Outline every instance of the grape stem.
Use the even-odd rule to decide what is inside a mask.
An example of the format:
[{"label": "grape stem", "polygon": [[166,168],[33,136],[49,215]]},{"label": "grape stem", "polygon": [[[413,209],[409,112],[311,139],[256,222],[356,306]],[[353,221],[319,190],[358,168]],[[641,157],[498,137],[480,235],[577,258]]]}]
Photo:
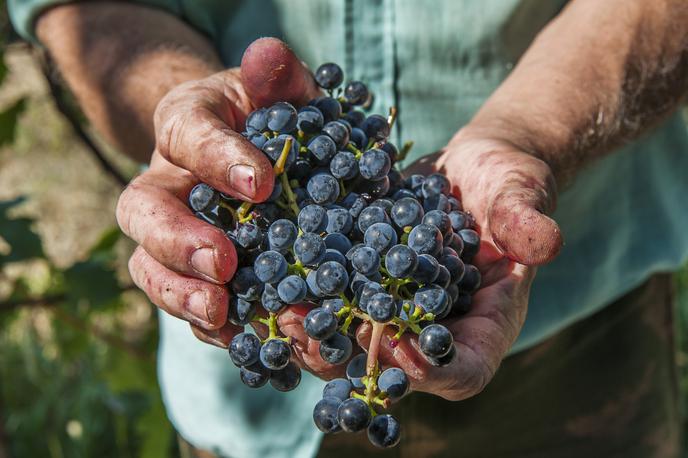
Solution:
[{"label": "grape stem", "polygon": [[391,130],[394,125],[395,121],[396,121],[398,112],[396,107],[392,106],[389,110],[389,114],[387,120],[390,128]]},{"label": "grape stem", "polygon": [[287,199],[288,205],[295,217],[298,216],[300,210],[296,201],[295,196],[289,182],[288,177],[286,171],[280,175],[280,179],[283,189],[283,193]]}]

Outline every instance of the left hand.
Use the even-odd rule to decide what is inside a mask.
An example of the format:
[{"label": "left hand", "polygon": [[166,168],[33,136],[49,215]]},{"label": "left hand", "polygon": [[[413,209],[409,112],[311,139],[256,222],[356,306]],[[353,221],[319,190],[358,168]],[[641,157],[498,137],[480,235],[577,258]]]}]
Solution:
[{"label": "left hand", "polygon": [[[481,249],[473,261],[482,274],[482,287],[474,296],[471,311],[459,318],[449,318],[442,322],[454,335],[457,355],[449,365],[440,368],[430,365],[418,349],[417,336],[406,333],[394,349],[389,344],[396,328],[387,329],[381,341],[379,358],[382,366],[400,366],[410,378],[412,389],[435,394],[449,400],[461,400],[479,393],[493,377],[502,360],[520,332],[525,320],[530,289],[536,270],[534,266],[548,262],[557,255],[562,243],[561,235],[557,224],[544,214],[553,211],[555,205],[556,185],[549,167],[541,160],[502,140],[471,136],[461,132],[438,157],[425,158],[412,165],[407,173],[430,173],[440,171],[449,177],[455,194],[461,197],[463,207],[474,215],[481,238]],[[370,339],[370,326],[362,326],[358,334],[359,343],[367,349]]]}]

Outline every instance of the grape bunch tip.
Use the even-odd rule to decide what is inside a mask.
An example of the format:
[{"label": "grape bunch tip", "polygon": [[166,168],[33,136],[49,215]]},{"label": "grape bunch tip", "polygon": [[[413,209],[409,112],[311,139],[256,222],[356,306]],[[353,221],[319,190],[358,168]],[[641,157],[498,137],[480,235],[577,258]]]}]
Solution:
[{"label": "grape bunch tip", "polygon": [[[472,295],[480,288],[481,274],[471,262],[481,246],[474,219],[451,194],[449,180],[441,174],[402,176],[395,166],[407,154],[410,143],[400,151],[388,138],[398,113],[392,108],[388,117],[366,113],[359,108],[370,106],[371,94],[364,82],[352,81],[341,87],[345,75],[337,64],[327,62],[315,71],[315,82],[329,93],[298,109],[285,101],[249,113],[242,135],[274,163],[275,181],[273,194],[263,203],[242,202],[201,182],[191,190],[188,202],[197,217],[222,229],[238,250],[239,268],[228,286],[231,294],[228,321],[241,328],[256,322],[266,326],[269,334],[263,339],[248,331],[235,335],[229,346],[230,360],[240,368],[241,382],[254,389],[269,383],[280,392],[297,388],[302,372],[292,359],[291,338],[280,335],[276,318],[289,304],[311,304],[303,324],[307,336],[320,342],[320,357],[331,365],[346,365],[346,377],[333,379],[324,386],[322,399],[313,407],[314,424],[325,433],[366,431],[371,444],[384,448],[398,444],[402,433],[398,420],[382,411],[409,393],[410,381],[400,367],[382,367],[377,358],[383,329],[390,327],[397,330],[390,344],[393,348],[407,332],[418,336],[419,349],[431,365],[447,366],[457,355],[452,333],[438,321],[449,316],[461,316],[470,310]],[[361,352],[352,337],[363,322],[373,325],[368,352]]]}]

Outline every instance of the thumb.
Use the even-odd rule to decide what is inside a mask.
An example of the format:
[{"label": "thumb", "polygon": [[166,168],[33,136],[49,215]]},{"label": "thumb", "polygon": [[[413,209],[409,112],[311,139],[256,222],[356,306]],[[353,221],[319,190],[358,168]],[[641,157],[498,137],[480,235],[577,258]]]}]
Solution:
[{"label": "thumb", "polygon": [[545,188],[514,185],[501,191],[495,197],[488,211],[488,224],[493,240],[506,256],[516,262],[527,265],[538,265],[545,264],[553,260],[559,252],[563,243],[561,232],[557,223],[544,214],[554,208],[555,185],[553,180],[548,180],[548,184]]},{"label": "thumb", "polygon": [[305,66],[285,43],[275,38],[262,38],[253,42],[244,53],[241,64],[241,75],[242,83],[247,94],[254,104],[258,107],[268,106],[279,101],[287,101],[298,105],[302,105],[321,94],[312,75]]}]

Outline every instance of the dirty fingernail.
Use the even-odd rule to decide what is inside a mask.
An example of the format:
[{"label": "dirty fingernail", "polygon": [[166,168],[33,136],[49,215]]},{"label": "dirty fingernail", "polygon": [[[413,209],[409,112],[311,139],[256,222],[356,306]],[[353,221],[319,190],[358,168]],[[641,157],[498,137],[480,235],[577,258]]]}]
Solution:
[{"label": "dirty fingernail", "polygon": [[207,294],[203,291],[195,291],[187,296],[186,307],[187,312],[194,318],[194,324],[203,327],[209,327],[207,308]]},{"label": "dirty fingernail", "polygon": [[228,184],[238,192],[250,198],[254,197],[256,193],[256,189],[255,168],[251,166],[243,164],[232,165],[229,170],[228,177]]},{"label": "dirty fingernail", "polygon": [[192,268],[197,272],[214,280],[218,280],[217,276],[216,261],[215,250],[211,248],[199,248],[192,253],[191,260],[190,259]]}]

